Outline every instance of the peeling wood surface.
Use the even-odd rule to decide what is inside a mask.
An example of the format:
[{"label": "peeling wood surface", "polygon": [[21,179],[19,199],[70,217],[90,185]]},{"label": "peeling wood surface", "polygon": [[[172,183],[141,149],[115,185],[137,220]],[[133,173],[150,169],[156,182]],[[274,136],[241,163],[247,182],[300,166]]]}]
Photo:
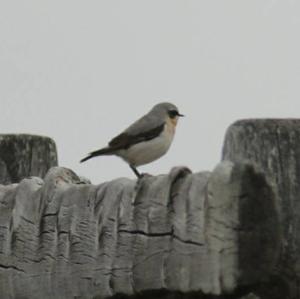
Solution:
[{"label": "peeling wood surface", "polygon": [[218,295],[235,292],[237,288],[258,283],[272,271],[278,255],[279,241],[278,229],[279,225],[274,195],[264,176],[249,165],[241,163],[222,162],[211,172],[191,173],[187,168],[175,168],[167,175],[144,177],[138,181],[123,178],[98,185],[85,184],[71,170],[55,167],[50,170],[44,180],[34,177],[22,180],[19,184],[0,186],[0,299],[13,298],[104,298],[121,292],[128,295],[143,291],[165,289],[172,291],[195,292]]}]

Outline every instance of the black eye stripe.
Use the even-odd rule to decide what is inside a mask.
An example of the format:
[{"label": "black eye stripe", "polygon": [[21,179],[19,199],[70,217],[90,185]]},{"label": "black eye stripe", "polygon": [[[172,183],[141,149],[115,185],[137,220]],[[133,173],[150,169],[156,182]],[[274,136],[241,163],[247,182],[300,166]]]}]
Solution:
[{"label": "black eye stripe", "polygon": [[168,114],[170,118],[174,118],[179,115],[178,111],[174,110],[170,110],[169,112],[168,110]]}]

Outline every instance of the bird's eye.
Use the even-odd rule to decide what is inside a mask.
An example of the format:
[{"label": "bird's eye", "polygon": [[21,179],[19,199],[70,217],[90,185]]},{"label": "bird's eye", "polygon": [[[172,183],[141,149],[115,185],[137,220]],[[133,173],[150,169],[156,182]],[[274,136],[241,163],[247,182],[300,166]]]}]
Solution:
[{"label": "bird's eye", "polygon": [[168,114],[171,119],[172,119],[179,115],[178,111],[174,110],[170,110],[169,112],[168,110]]}]

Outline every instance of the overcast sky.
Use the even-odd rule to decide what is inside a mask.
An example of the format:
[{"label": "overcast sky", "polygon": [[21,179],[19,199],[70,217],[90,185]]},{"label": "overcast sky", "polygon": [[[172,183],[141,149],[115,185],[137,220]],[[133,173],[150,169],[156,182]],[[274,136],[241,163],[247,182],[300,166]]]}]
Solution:
[{"label": "overcast sky", "polygon": [[150,0],[64,1],[44,0],[8,1],[0,0],[0,96],[1,112],[0,123],[1,133],[28,133],[45,135],[53,138],[57,144],[60,165],[73,169],[76,173],[91,178],[94,184],[122,176],[134,178],[134,174],[121,159],[113,157],[101,157],[82,164],[78,162],[87,152],[105,146],[109,140],[160,101],[170,101],[177,105],[186,118],[180,120],[174,142],[168,154],[151,164],[140,167],[140,171],[154,174],[167,173],[172,166],[185,165],[196,171],[212,169],[219,161],[225,131],[227,127],[237,119],[263,117],[300,117],[300,1],[294,0],[218,0]]}]

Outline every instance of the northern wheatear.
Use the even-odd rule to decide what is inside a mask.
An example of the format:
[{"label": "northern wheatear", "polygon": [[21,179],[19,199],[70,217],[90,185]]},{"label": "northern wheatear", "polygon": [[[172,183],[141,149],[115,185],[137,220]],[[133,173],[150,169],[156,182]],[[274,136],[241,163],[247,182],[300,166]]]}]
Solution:
[{"label": "northern wheatear", "polygon": [[107,147],[89,153],[87,157],[83,158],[80,162],[83,162],[94,157],[105,155],[115,155],[120,157],[127,162],[138,178],[142,175],[137,171],[136,167],[149,163],[163,156],[168,150],[173,140],[178,119],[178,118],[184,116],[179,113],[178,109],[174,104],[165,102],[156,105],[145,115],[130,126],[120,134],[114,138],[109,142]]}]

